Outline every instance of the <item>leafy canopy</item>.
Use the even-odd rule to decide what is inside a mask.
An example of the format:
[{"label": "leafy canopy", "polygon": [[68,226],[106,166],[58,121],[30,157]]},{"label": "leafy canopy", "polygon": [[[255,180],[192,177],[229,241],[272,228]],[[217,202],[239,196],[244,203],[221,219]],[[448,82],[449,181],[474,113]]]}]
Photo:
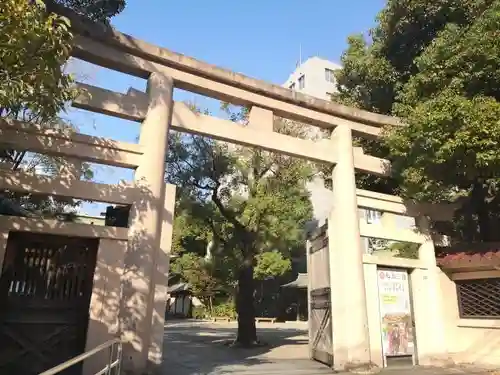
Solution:
[{"label": "leafy canopy", "polygon": [[[196,252],[200,258],[205,254],[207,246],[211,241],[213,260],[220,270],[225,270],[218,280],[225,285],[235,285],[238,270],[244,259],[252,258],[255,265],[255,277],[259,279],[279,276],[290,270],[290,256],[303,249],[305,238],[305,223],[311,218],[312,209],[305,183],[311,176],[311,168],[306,162],[260,150],[245,148],[211,140],[200,136],[172,133],[169,140],[170,145],[168,158],[167,180],[179,187],[178,213],[174,230],[174,249],[181,254]],[[286,133],[296,133],[301,130],[293,124],[277,120],[276,130]],[[243,111],[229,114],[236,121],[245,121],[247,114]],[[180,257],[176,262],[183,262]]]},{"label": "leafy canopy", "polygon": [[67,61],[70,52],[72,35],[69,29],[69,22],[63,17],[46,13],[44,3],[39,0],[34,2],[27,0],[4,0],[0,12],[0,58],[2,65],[0,72],[0,115],[4,117],[9,116],[16,117],[23,111],[27,111],[31,114],[31,118],[43,122],[53,118],[63,109],[66,102],[72,99],[75,94],[73,89],[71,76],[64,74],[61,66]]},{"label": "leafy canopy", "polygon": [[[17,120],[27,123],[35,123],[43,127],[63,132],[74,131],[75,127],[60,118],[60,113],[65,109],[65,105],[74,98],[77,93],[73,85],[73,78],[63,70],[70,55],[72,37],[69,20],[48,10],[54,2],[47,0],[4,0],[0,9],[0,59],[2,66],[0,73],[0,119]],[[28,172],[41,170],[52,175],[58,174],[62,166],[67,163],[63,158],[35,154],[3,147],[0,150],[0,160],[10,166],[13,170],[22,169]],[[54,214],[74,205],[73,200],[41,196],[17,194],[6,191],[6,195],[18,201],[23,207],[45,213]],[[125,4],[120,0],[72,0],[59,2],[75,9],[95,20],[107,19],[123,8],[119,6],[112,10],[112,2]],[[88,165],[84,164],[81,173],[86,178],[92,178],[92,173]]]},{"label": "leafy canopy", "polygon": [[377,26],[370,31],[370,41],[358,34],[349,38],[349,45],[342,57],[343,68],[337,73],[339,92],[335,100],[367,110],[401,117],[408,126],[387,130],[381,142],[357,140],[367,153],[393,160],[394,175],[386,181],[374,177],[359,176],[358,184],[368,188],[385,192],[395,192],[412,199],[436,201],[451,201],[464,196],[466,208],[461,214],[470,218],[469,231],[474,232],[478,226],[483,238],[492,238],[486,228],[493,226],[499,211],[497,188],[499,182],[500,158],[498,151],[500,140],[499,106],[500,68],[499,40],[500,34],[500,0],[390,0],[377,18]]},{"label": "leafy canopy", "polygon": [[173,133],[170,138],[167,179],[180,187],[181,195],[190,202],[189,208],[194,216],[199,217],[211,231],[210,235],[222,246],[228,246],[240,252],[241,256],[267,251],[276,250],[287,253],[302,245],[304,238],[304,223],[311,218],[311,207],[305,183],[311,174],[311,169],[306,163],[286,156],[273,154],[266,151],[242,148],[211,140],[198,136]]},{"label": "leafy canopy", "polygon": [[200,256],[194,253],[184,253],[181,257],[175,260],[172,265],[172,272],[181,275],[186,282],[190,284],[191,289],[194,294],[198,296],[209,296],[213,295],[218,284],[217,278],[213,275],[214,269]]},{"label": "leafy canopy", "polygon": [[291,263],[290,259],[284,258],[282,253],[275,250],[273,251],[261,253],[256,255],[256,265],[254,271],[254,277],[258,280],[264,280],[268,278],[272,278],[284,275],[287,272],[291,270]]},{"label": "leafy canopy", "polygon": [[[126,0],[55,0],[55,3],[62,5],[73,10],[77,13],[84,16],[93,21],[108,22],[113,17],[123,11],[126,5]],[[44,0],[47,2],[51,2],[54,0]]]}]

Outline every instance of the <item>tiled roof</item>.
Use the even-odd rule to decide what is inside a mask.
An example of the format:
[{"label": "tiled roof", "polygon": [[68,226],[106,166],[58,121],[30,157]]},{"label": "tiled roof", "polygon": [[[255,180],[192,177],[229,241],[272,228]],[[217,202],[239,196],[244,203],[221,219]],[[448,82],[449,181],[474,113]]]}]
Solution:
[{"label": "tiled roof", "polygon": [[293,281],[283,285],[280,287],[300,288],[307,288],[308,284],[308,277],[307,273],[299,273],[296,280]]},{"label": "tiled roof", "polygon": [[500,266],[500,244],[496,243],[473,243],[471,244],[461,244],[446,250],[442,249],[438,253],[436,257],[438,265],[444,268],[467,267],[487,267]]},{"label": "tiled roof", "polygon": [[168,287],[168,293],[176,293],[185,292],[190,290],[190,286],[188,283],[184,283],[182,282]]}]

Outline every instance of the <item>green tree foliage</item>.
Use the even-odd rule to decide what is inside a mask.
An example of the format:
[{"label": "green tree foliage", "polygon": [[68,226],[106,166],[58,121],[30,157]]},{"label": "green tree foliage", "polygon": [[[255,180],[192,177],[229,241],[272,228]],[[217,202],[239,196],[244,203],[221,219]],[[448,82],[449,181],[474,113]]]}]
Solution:
[{"label": "green tree foliage", "polygon": [[[237,262],[232,253],[226,253],[219,251],[218,241],[214,234],[215,226],[212,218],[209,223],[204,216],[217,214],[205,211],[203,205],[181,196],[177,203],[174,227],[172,252],[177,257],[173,263],[172,271],[181,276],[183,280],[193,285],[193,294],[207,301],[206,297],[212,297],[219,293],[229,298],[234,294],[235,278],[234,270]],[[201,272],[200,280],[195,279],[198,277],[191,269]],[[217,226],[224,225],[219,220]],[[212,254],[214,248],[217,254]]]},{"label": "green tree foliage", "polygon": [[207,261],[202,257],[194,253],[185,252],[172,263],[172,272],[181,275],[186,282],[190,284],[191,290],[196,296],[207,302],[209,298],[215,294],[217,288],[220,284],[215,275],[216,270],[211,263]]},{"label": "green tree foliage", "polygon": [[[50,127],[61,122],[57,117],[68,101],[72,100],[76,94],[71,75],[64,73],[64,65],[70,56],[72,37],[69,20],[47,10],[43,0],[4,0],[0,9],[0,59],[2,66],[0,73],[0,117],[19,118],[24,121],[37,121]],[[79,10],[92,18],[96,18],[98,13],[105,13],[107,18],[118,13],[125,4],[120,0],[60,0],[62,4]],[[122,3],[122,5],[112,5],[112,3]]]},{"label": "green tree foliage", "polygon": [[[58,114],[65,109],[66,104],[74,98],[77,93],[73,85],[73,78],[63,70],[70,55],[72,36],[68,19],[49,11],[47,7],[54,3],[50,1],[4,0],[0,9],[0,60],[2,64],[0,71],[0,121],[15,120],[30,124],[35,123],[43,127],[63,132],[76,131],[75,127],[61,119]],[[0,161],[7,164],[14,170],[21,169],[27,172],[32,172],[36,169],[52,175],[58,174],[66,162],[63,158],[50,157],[28,153],[23,150],[0,148]],[[55,214],[75,204],[72,200],[6,192],[7,196],[16,200],[24,207],[45,214]],[[83,12],[92,19],[107,19],[122,9],[119,5],[113,12],[111,3],[121,3],[121,0],[94,1],[82,0],[62,1],[62,4]],[[83,164],[82,177],[92,178],[92,172],[87,164]]]},{"label": "green tree foliage", "polygon": [[291,260],[287,258],[284,258],[282,253],[276,250],[262,253],[256,255],[256,263],[254,269],[254,278],[258,280],[263,280],[280,276],[291,270]]},{"label": "green tree foliage", "polygon": [[[177,246],[189,251],[188,243],[213,241],[213,258],[225,260],[225,267],[232,276],[227,277],[237,282],[236,302],[239,322],[237,342],[245,346],[257,341],[254,316],[254,265],[259,265],[257,277],[272,276],[285,272],[288,266],[284,258],[289,258],[291,254],[303,249],[305,238],[304,225],[311,218],[312,210],[305,184],[312,173],[308,164],[288,157],[259,150],[252,150],[210,140],[199,136],[172,133],[169,140],[169,147],[167,179],[178,186],[180,198],[179,208],[195,219],[182,219],[184,233],[174,234]],[[299,129],[283,121],[277,121],[276,130],[284,133],[295,132]],[[247,112],[230,112],[231,118],[240,122],[245,121]],[[281,263],[272,268],[268,263],[274,257]],[[199,245],[191,247],[200,249]]]},{"label": "green tree foliage", "polygon": [[400,258],[413,259],[419,259],[418,253],[420,244],[405,242],[394,242],[389,245],[390,251],[394,253],[396,257]]},{"label": "green tree foliage", "polygon": [[111,18],[123,11],[126,5],[126,0],[44,0],[47,4],[54,3],[59,4],[70,9],[83,16],[93,21],[98,21],[108,23]]},{"label": "green tree foliage", "polygon": [[[71,131],[71,127],[58,118],[58,113],[63,110],[66,103],[73,98],[76,93],[72,86],[72,78],[63,71],[63,65],[69,57],[72,36],[69,27],[69,22],[64,18],[51,13],[47,14],[44,3],[40,1],[16,0],[6,0],[0,11],[0,59],[2,66],[0,73],[0,120],[18,120],[27,123],[36,123],[44,127],[65,131]],[[0,159],[14,170],[21,169],[27,172],[34,172],[37,167],[50,174],[57,174],[64,163],[64,159],[47,157],[43,155],[31,155],[25,151],[6,148],[0,148]],[[45,196],[20,194],[5,192],[6,196],[15,200],[23,207],[31,211],[37,211],[41,214],[53,214],[63,211],[72,204],[72,200],[64,199],[55,199]]]},{"label": "green tree foliage", "polygon": [[187,252],[194,253],[200,256],[204,256],[208,245],[213,236],[211,234],[211,228],[205,221],[203,217],[196,215],[196,207],[187,199],[183,199],[182,198],[177,201],[176,213],[174,221],[174,225],[172,247],[172,253],[176,255],[182,255],[182,253]]},{"label": "green tree foliage", "polygon": [[377,19],[378,25],[370,31],[371,40],[367,41],[360,35],[350,37],[348,48],[342,57],[343,69],[338,72],[339,95],[334,99],[350,105],[380,113],[400,116],[408,126],[388,129],[382,142],[358,140],[366,152],[393,160],[394,176],[387,182],[364,176],[358,180],[361,185],[381,191],[398,193],[412,199],[432,201],[451,201],[464,196],[465,236],[469,239],[494,240],[493,227],[499,224],[497,191],[500,159],[498,152],[500,140],[499,106],[500,62],[499,52],[500,1],[496,0],[390,0]]},{"label": "green tree foliage", "polygon": [[18,0],[5,0],[0,10],[0,58],[2,65],[0,72],[0,116],[17,118],[23,116],[22,120],[45,122],[50,121],[63,109],[66,102],[72,99],[75,93],[72,86],[72,79],[62,71],[62,66],[69,57],[72,37],[67,20],[52,13],[47,15],[44,3],[40,1]]}]

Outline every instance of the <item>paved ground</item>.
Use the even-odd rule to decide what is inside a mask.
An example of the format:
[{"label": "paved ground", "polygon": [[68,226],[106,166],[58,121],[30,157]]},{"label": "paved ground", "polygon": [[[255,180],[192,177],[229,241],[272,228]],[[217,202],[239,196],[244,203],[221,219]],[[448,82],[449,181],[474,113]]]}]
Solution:
[{"label": "paved ground", "polygon": [[223,344],[235,336],[236,328],[236,323],[214,323],[190,321],[172,321],[167,323],[165,331],[164,358],[163,366],[165,374],[178,375],[208,375],[231,374],[254,375],[310,375],[331,374],[332,370],[318,363],[309,360],[307,350],[308,340],[306,331],[307,327],[305,323],[263,323],[258,325],[259,339],[267,343],[267,347],[248,349],[239,349],[229,348]]},{"label": "paved ground", "polygon": [[[165,329],[163,372],[166,375],[215,375],[230,374],[253,375],[321,375],[334,373],[331,369],[308,359],[308,347],[307,326],[303,323],[263,323],[258,325],[259,338],[269,344],[265,347],[252,349],[237,349],[229,348],[223,344],[235,336],[236,328],[236,323],[214,323],[182,320],[168,322]],[[387,369],[381,373],[385,375],[484,375],[488,372],[466,368],[451,368],[445,369],[417,368]]]}]

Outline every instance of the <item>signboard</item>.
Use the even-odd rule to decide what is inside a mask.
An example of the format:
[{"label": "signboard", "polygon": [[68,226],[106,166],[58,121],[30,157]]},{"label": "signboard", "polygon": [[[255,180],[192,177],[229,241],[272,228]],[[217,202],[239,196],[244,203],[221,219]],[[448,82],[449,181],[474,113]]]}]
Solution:
[{"label": "signboard", "polygon": [[378,276],[379,304],[381,321],[382,341],[384,357],[397,356],[412,356],[414,353],[414,342],[409,290],[408,273],[403,270],[390,270],[378,269]]}]

